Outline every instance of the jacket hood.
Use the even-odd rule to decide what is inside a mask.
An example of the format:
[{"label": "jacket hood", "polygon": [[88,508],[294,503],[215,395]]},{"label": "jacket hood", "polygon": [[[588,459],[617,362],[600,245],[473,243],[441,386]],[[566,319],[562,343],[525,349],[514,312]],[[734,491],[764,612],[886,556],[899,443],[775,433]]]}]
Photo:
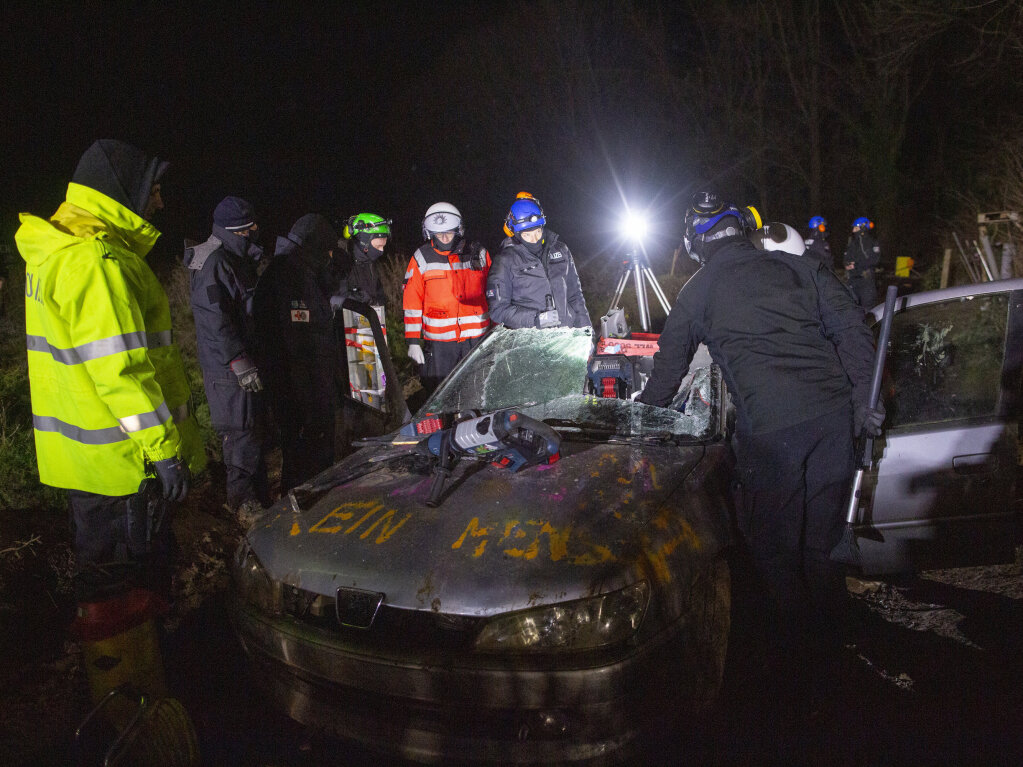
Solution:
[{"label": "jacket hood", "polygon": [[307,214],[298,219],[292,227],[286,238],[278,238],[277,243],[276,253],[286,253],[300,247],[315,255],[326,255],[328,251],[339,249],[338,241],[339,236],[331,223],[325,216],[318,214]]},{"label": "jacket hood", "polygon": [[140,215],[145,211],[152,187],[161,178],[169,163],[160,160],[127,143],[116,140],[105,139],[96,141],[82,156],[72,178],[74,183],[94,189]]},{"label": "jacket hood", "polygon": [[116,200],[90,187],[72,183],[68,187],[66,200],[49,220],[27,213],[20,214],[21,226],[15,235],[19,251],[28,265],[40,264],[56,251],[97,238],[102,235],[116,237],[127,249],[144,258],[159,238],[160,232],[150,223]]}]

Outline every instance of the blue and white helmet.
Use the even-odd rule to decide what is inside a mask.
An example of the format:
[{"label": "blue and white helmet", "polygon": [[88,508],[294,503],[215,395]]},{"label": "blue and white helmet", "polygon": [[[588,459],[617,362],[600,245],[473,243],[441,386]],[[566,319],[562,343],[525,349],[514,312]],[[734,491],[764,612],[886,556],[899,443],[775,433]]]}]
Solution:
[{"label": "blue and white helmet", "polygon": [[704,259],[704,244],[721,238],[736,236],[743,234],[745,226],[743,213],[736,207],[724,204],[714,192],[698,192],[693,197],[684,219],[683,243],[691,258],[702,264]]}]

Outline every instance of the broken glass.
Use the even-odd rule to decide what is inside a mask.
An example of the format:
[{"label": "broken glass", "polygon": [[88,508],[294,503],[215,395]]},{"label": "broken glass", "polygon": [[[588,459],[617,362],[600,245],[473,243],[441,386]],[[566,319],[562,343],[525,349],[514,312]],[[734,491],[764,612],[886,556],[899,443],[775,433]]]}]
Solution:
[{"label": "broken glass", "polygon": [[593,334],[589,329],[558,328],[544,329],[517,329],[497,328],[488,335],[480,345],[445,381],[425,404],[421,413],[491,412],[511,408],[560,428],[598,437],[658,439],[711,437],[716,430],[720,381],[716,366],[700,368],[688,376],[670,408],[660,408],[623,399],[598,397],[587,393],[587,367],[593,348]]}]

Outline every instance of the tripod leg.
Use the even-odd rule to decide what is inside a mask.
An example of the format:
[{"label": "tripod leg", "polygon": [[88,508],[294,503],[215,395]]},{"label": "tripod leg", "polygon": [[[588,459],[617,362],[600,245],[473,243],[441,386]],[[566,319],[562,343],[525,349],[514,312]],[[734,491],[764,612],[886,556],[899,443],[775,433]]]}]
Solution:
[{"label": "tripod leg", "polygon": [[649,314],[649,310],[647,301],[646,288],[643,278],[643,268],[637,260],[634,264],[635,276],[635,286],[641,325],[644,332],[649,332],[650,325]]},{"label": "tripod leg", "polygon": [[670,303],[667,299],[661,287],[649,266],[644,268],[644,273],[654,293],[666,314],[670,314]]},{"label": "tripod leg", "polygon": [[616,290],[613,297],[607,313],[608,313],[620,307],[620,301],[625,289],[630,275],[630,272],[627,268],[622,274],[619,279]]}]

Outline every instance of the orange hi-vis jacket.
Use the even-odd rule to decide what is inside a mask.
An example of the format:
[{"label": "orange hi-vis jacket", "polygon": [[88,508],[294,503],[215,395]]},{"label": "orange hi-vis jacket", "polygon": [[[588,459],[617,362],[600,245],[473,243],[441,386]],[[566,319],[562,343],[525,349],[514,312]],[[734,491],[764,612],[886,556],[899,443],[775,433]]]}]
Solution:
[{"label": "orange hi-vis jacket", "polygon": [[475,254],[466,252],[437,251],[428,243],[420,247],[411,258],[405,276],[403,295],[404,320],[406,342],[419,343],[423,340],[434,342],[457,342],[481,336],[491,324],[485,292],[487,279],[491,265],[490,253],[485,250],[481,268],[473,269],[470,259]]}]

